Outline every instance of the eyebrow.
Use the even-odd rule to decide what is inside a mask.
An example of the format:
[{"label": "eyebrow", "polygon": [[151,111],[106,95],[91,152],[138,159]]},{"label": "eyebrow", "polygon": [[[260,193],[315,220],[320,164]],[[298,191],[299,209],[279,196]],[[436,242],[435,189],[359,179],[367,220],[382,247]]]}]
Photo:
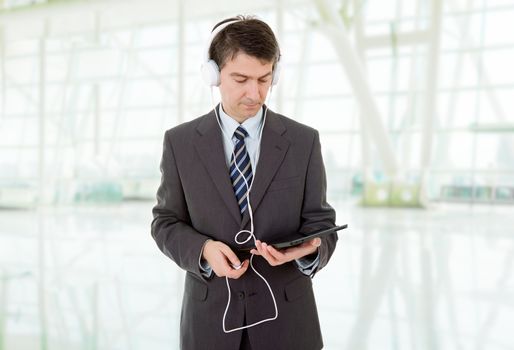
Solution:
[{"label": "eyebrow", "polygon": [[[231,73],[230,76],[235,77],[245,78],[249,78],[250,77],[241,73],[233,72],[235,73]],[[257,79],[261,79],[269,76],[272,75],[272,72],[268,72],[268,73],[262,76],[257,78]]]}]

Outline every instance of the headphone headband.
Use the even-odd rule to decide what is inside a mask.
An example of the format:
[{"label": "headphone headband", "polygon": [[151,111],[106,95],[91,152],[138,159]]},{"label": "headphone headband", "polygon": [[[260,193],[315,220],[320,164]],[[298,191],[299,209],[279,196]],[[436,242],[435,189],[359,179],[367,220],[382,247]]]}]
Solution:
[{"label": "headphone headband", "polygon": [[205,62],[209,61],[211,59],[209,55],[210,48],[216,36],[227,27],[231,24],[242,21],[239,19],[234,19],[221,24],[214,29],[213,30],[207,43],[207,46],[205,52]]},{"label": "headphone headband", "polygon": [[[243,21],[244,20],[237,18],[239,19],[233,19],[221,24],[215,28],[212,32],[205,48],[204,61],[201,66],[201,71],[202,77],[204,81],[207,85],[211,87],[220,85],[220,71],[219,67],[215,61],[211,59],[209,53],[212,43],[217,35],[227,27],[232,24]],[[272,81],[272,85],[276,85],[279,77],[280,69],[279,61],[277,61],[274,66],[273,70]]]}]

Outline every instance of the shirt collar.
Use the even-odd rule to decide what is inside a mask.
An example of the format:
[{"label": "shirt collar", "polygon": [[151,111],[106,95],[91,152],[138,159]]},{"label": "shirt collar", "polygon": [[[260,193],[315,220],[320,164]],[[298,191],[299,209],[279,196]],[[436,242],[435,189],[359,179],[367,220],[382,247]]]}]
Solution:
[{"label": "shirt collar", "polygon": [[257,114],[247,119],[241,124],[224,112],[224,111],[220,103],[219,113],[220,117],[220,122],[224,131],[229,135],[233,137],[234,131],[241,125],[248,133],[250,138],[254,139],[258,139],[260,126],[261,126],[263,117],[263,110],[262,105]]}]

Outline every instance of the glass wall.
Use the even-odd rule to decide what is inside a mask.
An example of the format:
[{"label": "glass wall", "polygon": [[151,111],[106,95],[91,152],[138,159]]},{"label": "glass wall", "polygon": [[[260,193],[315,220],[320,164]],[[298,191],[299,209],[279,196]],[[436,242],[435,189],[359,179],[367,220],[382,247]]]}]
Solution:
[{"label": "glass wall", "polygon": [[[329,198],[352,228],[344,237],[327,271],[317,276],[319,308],[327,349],[378,348],[437,348],[436,334],[442,346],[510,348],[509,276],[512,263],[510,206],[514,202],[514,79],[510,66],[514,59],[514,35],[510,29],[514,16],[514,0],[478,1],[409,1],[405,0],[331,1],[284,0],[276,1],[79,1],[0,1],[0,253],[0,349],[168,349],[177,344],[183,273],[158,251],[150,236],[151,209],[160,179],[159,164],[165,130],[209,112],[220,97],[202,83],[199,71],[210,32],[216,22],[239,13],[254,13],[269,23],[277,34],[282,50],[282,75],[268,102],[270,108],[319,130],[329,185]],[[429,201],[498,204],[461,212],[462,207],[443,203],[440,211],[411,211],[369,210],[356,206],[370,182],[379,185],[391,180],[390,165],[395,164],[398,181],[426,191]],[[376,119],[371,119],[364,99],[376,107]],[[342,50],[342,39],[348,40],[351,50]],[[357,88],[351,74],[364,84]],[[358,60],[349,65],[348,56]]]},{"label": "glass wall", "polygon": [[[111,23],[112,8],[85,14],[86,23],[75,30],[68,30],[78,15],[73,11],[28,20],[37,30],[23,36],[17,29],[26,22],[4,25],[2,32],[2,76],[0,146],[1,165],[0,180],[6,194],[2,200],[6,206],[31,206],[40,198],[46,203],[92,200],[120,200],[124,198],[152,198],[159,176],[158,167],[163,131],[179,123],[206,113],[218,96],[202,84],[198,72],[209,31],[215,22],[234,13],[229,11],[195,15],[195,2],[173,6],[184,15],[183,23],[170,14],[168,19],[137,18],[126,23]],[[511,97],[514,81],[508,67],[514,56],[514,38],[506,28],[514,12],[514,5],[509,2],[442,6],[439,30],[433,27],[431,11],[424,2],[388,1],[369,1],[358,5],[352,4],[338,8],[347,34],[355,47],[392,148],[401,176],[417,180],[423,174],[423,142],[430,140],[427,185],[429,197],[434,200],[453,200],[510,201],[514,174],[512,117],[514,106]],[[369,158],[374,179],[384,177],[383,160],[375,148],[367,151],[361,140],[368,125],[364,124],[353,86],[347,78],[349,67],[344,65],[331,40],[321,28],[324,20],[315,2],[297,2],[293,8],[271,5],[245,11],[257,14],[275,27],[282,46],[283,72],[280,85],[271,94],[270,107],[321,131],[332,196],[339,198],[359,195],[363,177],[363,157]],[[436,79],[434,100],[427,99],[430,87],[427,83],[431,56],[435,55]],[[429,39],[435,30],[439,43],[436,53]],[[435,102],[434,115],[426,116],[426,103]],[[428,124],[432,131],[426,136]]]}]

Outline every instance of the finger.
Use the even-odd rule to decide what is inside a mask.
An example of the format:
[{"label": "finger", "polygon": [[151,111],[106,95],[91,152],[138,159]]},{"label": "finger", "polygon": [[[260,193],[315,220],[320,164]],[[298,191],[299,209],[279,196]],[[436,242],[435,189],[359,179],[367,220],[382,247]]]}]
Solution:
[{"label": "finger", "polygon": [[218,277],[225,277],[225,276],[229,277],[232,273],[234,270],[227,259],[225,257],[221,257],[217,263],[216,268],[213,267],[213,270],[218,271],[217,274]]},{"label": "finger", "polygon": [[269,254],[277,259],[279,259],[283,258],[285,254],[279,250],[278,250],[271,245],[267,245],[267,247],[266,248]]},{"label": "finger", "polygon": [[270,264],[277,264],[277,259],[271,255],[268,249],[269,246],[265,243],[262,243],[261,247],[262,249],[262,254],[265,258]]},{"label": "finger", "polygon": [[281,252],[286,256],[289,261],[300,258],[315,252],[317,249],[312,245],[310,241],[309,241],[301,244],[301,245],[284,249]]},{"label": "finger", "polygon": [[321,238],[317,237],[319,238],[315,238],[310,241],[311,245],[317,247],[319,247],[321,244]]},{"label": "finger", "polygon": [[276,259],[272,256],[270,254],[267,248],[269,246],[265,243],[260,243],[257,247],[262,257],[264,257],[267,262],[272,266],[277,265],[277,263]]},{"label": "finger", "polygon": [[256,246],[257,252],[260,254],[258,255],[263,255],[264,252],[263,251],[262,244],[263,243],[258,240],[256,242]]},{"label": "finger", "polygon": [[241,277],[247,270],[249,265],[249,261],[247,260],[245,260],[242,264],[240,269],[236,270],[233,269],[228,276],[230,278],[237,279]]},{"label": "finger", "polygon": [[284,251],[277,249],[270,245],[268,245],[267,248],[270,255],[274,258],[276,262],[282,264],[291,261],[295,258],[294,254],[289,253],[291,252]]},{"label": "finger", "polygon": [[228,262],[225,258],[220,258],[216,263],[211,266],[213,270],[216,274],[216,276],[221,277],[229,276],[230,272],[231,274],[232,269]]},{"label": "finger", "polygon": [[256,247],[258,251],[261,256],[265,256],[267,253],[265,248],[264,247],[263,243],[259,241],[257,241]]},{"label": "finger", "polygon": [[222,252],[229,261],[232,264],[237,266],[242,264],[241,263],[239,259],[235,253],[234,253],[230,247],[226,246],[224,248],[223,246]]},{"label": "finger", "polygon": [[252,249],[250,252],[251,254],[256,255],[261,255],[259,251],[256,249]]},{"label": "finger", "polygon": [[258,240],[256,240],[255,243],[255,248],[252,248],[250,251],[251,254],[256,255],[261,255],[257,248],[257,244],[261,242]]},{"label": "finger", "polygon": [[232,264],[231,262],[231,266],[234,270],[238,270],[242,268],[243,264],[244,263],[242,263],[238,265]]},{"label": "finger", "polygon": [[265,257],[264,256],[265,253],[262,246],[262,244],[260,241],[256,241],[256,248],[258,255]]}]

